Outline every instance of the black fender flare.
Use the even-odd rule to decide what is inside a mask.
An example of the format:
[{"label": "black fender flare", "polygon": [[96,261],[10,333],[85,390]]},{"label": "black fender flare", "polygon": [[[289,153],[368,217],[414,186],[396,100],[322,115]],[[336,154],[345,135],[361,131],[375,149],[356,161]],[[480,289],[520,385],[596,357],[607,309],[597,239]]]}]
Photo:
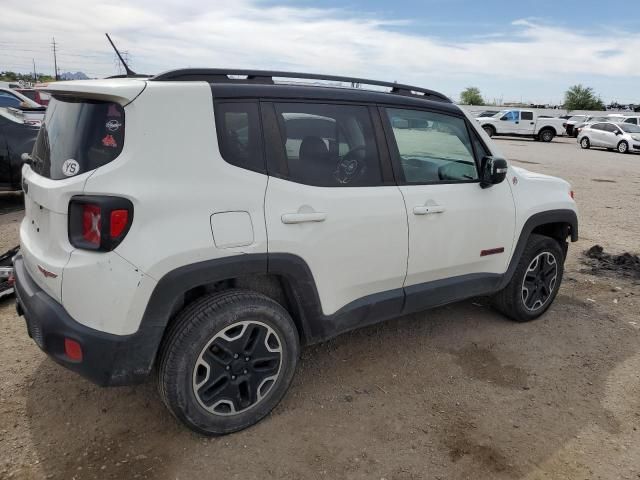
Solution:
[{"label": "black fender flare", "polygon": [[503,289],[510,281],[516,269],[529,238],[533,231],[538,227],[549,224],[565,223],[569,226],[568,233],[572,242],[578,241],[578,219],[575,211],[568,209],[558,209],[556,210],[543,211],[533,215],[527,219],[522,228],[508,267],[499,286],[499,290]]}]

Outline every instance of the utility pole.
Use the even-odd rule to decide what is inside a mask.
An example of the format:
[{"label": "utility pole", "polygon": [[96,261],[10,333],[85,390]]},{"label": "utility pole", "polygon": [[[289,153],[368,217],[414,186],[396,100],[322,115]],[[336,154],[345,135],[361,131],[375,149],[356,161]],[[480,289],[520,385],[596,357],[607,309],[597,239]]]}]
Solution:
[{"label": "utility pole", "polygon": [[55,69],[54,76],[56,81],[60,80],[59,79],[57,63],[56,48],[56,46],[55,37],[53,37],[52,44],[54,60],[54,71]]},{"label": "utility pole", "polygon": [[37,83],[37,75],[35,63],[35,59],[32,58],[33,63],[34,83],[34,84]]}]

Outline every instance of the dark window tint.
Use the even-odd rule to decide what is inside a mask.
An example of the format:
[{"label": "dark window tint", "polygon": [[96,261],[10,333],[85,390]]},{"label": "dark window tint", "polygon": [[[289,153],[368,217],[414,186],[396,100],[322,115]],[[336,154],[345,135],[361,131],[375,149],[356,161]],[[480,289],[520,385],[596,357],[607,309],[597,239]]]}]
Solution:
[{"label": "dark window tint", "polygon": [[260,126],[259,111],[257,102],[229,102],[229,103],[215,103],[217,133],[220,152],[225,161],[236,166],[259,172],[265,172]]},{"label": "dark window tint", "polygon": [[0,91],[0,107],[12,107],[16,108],[20,106],[21,102],[18,98],[8,92],[4,92]]},{"label": "dark window tint", "polygon": [[524,120],[533,120],[533,112],[527,112],[523,111],[522,113],[521,111],[521,119]]},{"label": "dark window tint", "polygon": [[473,131],[473,129],[469,129],[472,131],[472,138],[473,146],[475,151],[476,159],[479,161],[486,156],[491,155],[480,139],[476,132]]},{"label": "dark window tint", "polygon": [[604,131],[605,130],[604,125],[605,124],[593,124],[591,127],[591,129]]},{"label": "dark window tint", "polygon": [[125,113],[121,105],[110,102],[82,99],[73,99],[53,97],[49,103],[44,120],[33,150],[34,170],[41,175],[53,179],[60,179],[69,177],[95,169],[112,161],[121,153],[124,141]]},{"label": "dark window tint", "polygon": [[[428,183],[468,181],[474,181],[478,179],[477,169],[470,138],[464,119],[443,114],[424,111],[393,109],[386,109],[387,113],[397,145],[401,169],[406,183]],[[405,128],[406,122],[419,121],[425,127],[417,128]],[[487,153],[483,146],[480,152]]]},{"label": "dark window tint", "polygon": [[20,93],[30,99],[34,101],[37,101],[36,92],[35,90],[20,90],[19,94]]},{"label": "dark window tint", "polygon": [[618,131],[618,129],[615,125],[611,124],[605,124],[604,126],[604,130],[611,133],[614,133]]},{"label": "dark window tint", "polygon": [[274,105],[288,165],[290,179],[297,182],[317,186],[335,187],[344,186],[350,187],[379,185],[381,181],[380,164],[371,120],[367,107],[355,106],[320,104],[282,103]]},{"label": "dark window tint", "polygon": [[638,123],[638,119],[636,118],[628,118],[625,122],[625,123],[629,123],[637,125]]}]

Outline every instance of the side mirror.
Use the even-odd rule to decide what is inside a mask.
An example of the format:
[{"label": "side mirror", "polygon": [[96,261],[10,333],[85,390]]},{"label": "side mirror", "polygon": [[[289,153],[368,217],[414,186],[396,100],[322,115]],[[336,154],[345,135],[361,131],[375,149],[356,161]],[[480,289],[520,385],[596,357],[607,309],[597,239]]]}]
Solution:
[{"label": "side mirror", "polygon": [[508,165],[505,159],[490,156],[486,156],[481,160],[480,175],[480,184],[481,188],[487,188],[493,185],[501,183],[506,177],[508,169]]},{"label": "side mirror", "polygon": [[506,116],[501,117],[500,120],[503,121],[507,121],[508,119],[509,118],[505,115]]},{"label": "side mirror", "polygon": [[620,135],[623,133],[619,130],[616,130],[615,135],[618,136],[616,135]]}]

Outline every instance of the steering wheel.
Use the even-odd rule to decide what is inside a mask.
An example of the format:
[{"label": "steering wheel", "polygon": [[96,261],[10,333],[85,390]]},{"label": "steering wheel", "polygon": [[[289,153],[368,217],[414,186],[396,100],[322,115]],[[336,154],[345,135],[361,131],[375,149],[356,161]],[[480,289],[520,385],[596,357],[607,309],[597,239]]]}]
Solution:
[{"label": "steering wheel", "polygon": [[334,177],[339,183],[344,184],[350,183],[353,180],[362,174],[366,171],[366,165],[363,161],[359,161],[358,157],[362,158],[366,152],[366,146],[360,145],[349,151],[343,158],[339,160],[336,166],[336,170],[334,172]]}]

